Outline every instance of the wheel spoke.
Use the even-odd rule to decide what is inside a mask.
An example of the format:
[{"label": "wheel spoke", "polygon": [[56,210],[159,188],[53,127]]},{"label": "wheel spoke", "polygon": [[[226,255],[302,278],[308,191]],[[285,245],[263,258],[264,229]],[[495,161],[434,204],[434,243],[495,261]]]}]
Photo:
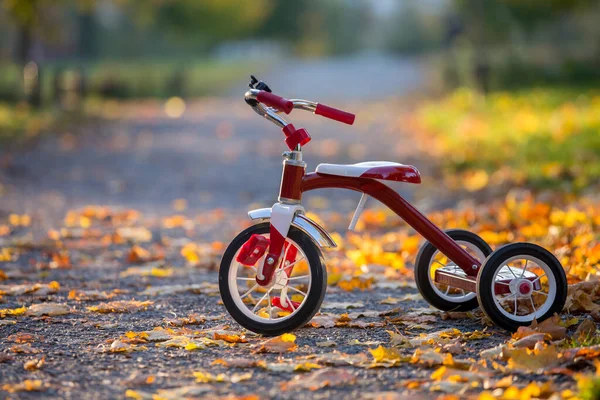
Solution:
[{"label": "wheel spoke", "polygon": [[506,269],[507,267],[511,273],[514,277],[515,279],[519,279],[518,278],[511,267],[508,265],[506,265]]},{"label": "wheel spoke", "polygon": [[247,296],[257,288],[260,285],[256,284],[254,286],[243,295],[240,298],[242,299]]},{"label": "wheel spoke", "polygon": [[531,282],[534,283],[542,278],[546,276],[545,272],[544,274],[538,277]]},{"label": "wheel spoke", "polygon": [[288,278],[288,281],[301,279],[304,278],[310,277],[310,275],[304,275],[300,276],[297,276]]},{"label": "wheel spoke", "polygon": [[499,284],[503,285],[510,286],[510,284],[505,282],[500,281],[496,281],[495,284]]},{"label": "wheel spoke", "polygon": [[282,303],[289,304],[289,306],[292,310],[293,313],[296,310],[293,305],[291,298],[290,300],[287,294],[287,290],[292,287],[285,285],[281,290],[280,294],[280,298],[282,301]]},{"label": "wheel spoke", "polygon": [[519,278],[523,278],[525,274],[526,270],[527,272],[528,261],[530,260],[526,260],[525,266],[524,267],[522,271],[521,277]]},{"label": "wheel spoke", "polygon": [[450,287],[448,284],[446,290],[444,294],[447,295],[448,295],[450,288]]},{"label": "wheel spoke", "polygon": [[534,303],[533,298],[531,295],[529,298],[534,311],[534,314],[537,313],[537,310]]},{"label": "wheel spoke", "polygon": [[535,291],[535,290],[532,292],[537,293],[543,295],[547,297],[548,295],[548,294],[542,291]]},{"label": "wheel spoke", "polygon": [[437,263],[443,267],[446,267],[446,265],[437,260],[432,260]]},{"label": "wheel spoke", "polygon": [[265,295],[257,302],[252,310],[253,313],[257,311],[256,310],[261,302],[268,296],[269,296],[272,289],[273,288],[269,289]]},{"label": "wheel spoke", "polygon": [[287,286],[287,288],[288,288],[300,294],[301,294],[306,297],[307,295],[308,294],[300,290],[295,288],[292,286]]},{"label": "wheel spoke", "polygon": [[300,261],[304,260],[305,258],[305,256],[302,256],[302,257],[294,261],[294,262],[284,268],[290,268]]},{"label": "wheel spoke", "polygon": [[240,277],[236,277],[236,279],[240,280],[249,281],[253,281],[257,278]]},{"label": "wheel spoke", "polygon": [[513,313],[515,317],[517,314],[517,296],[515,293],[514,300],[514,313]]}]

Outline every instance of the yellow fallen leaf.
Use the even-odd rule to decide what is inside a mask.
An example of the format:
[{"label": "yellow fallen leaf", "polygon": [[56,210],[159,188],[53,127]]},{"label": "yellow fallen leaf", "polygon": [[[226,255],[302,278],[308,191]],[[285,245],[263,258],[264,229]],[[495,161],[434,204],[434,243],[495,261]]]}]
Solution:
[{"label": "yellow fallen leaf", "polygon": [[24,306],[19,308],[13,309],[0,309],[0,317],[3,318],[7,316],[16,316],[23,315],[27,310],[28,309]]},{"label": "yellow fallen leaf", "polygon": [[299,372],[307,372],[312,370],[313,369],[319,369],[323,367],[321,365],[309,362],[303,362],[305,363],[298,364],[294,367],[294,371]]},{"label": "yellow fallen leaf", "polygon": [[12,393],[26,391],[41,391],[45,390],[42,380],[32,380],[26,379],[20,383],[12,384],[6,384],[2,385],[2,390]]},{"label": "yellow fallen leaf", "polygon": [[373,366],[377,366],[390,367],[398,365],[402,362],[406,361],[409,359],[401,354],[397,349],[393,348],[386,348],[381,345],[374,349],[368,349],[373,358]]}]

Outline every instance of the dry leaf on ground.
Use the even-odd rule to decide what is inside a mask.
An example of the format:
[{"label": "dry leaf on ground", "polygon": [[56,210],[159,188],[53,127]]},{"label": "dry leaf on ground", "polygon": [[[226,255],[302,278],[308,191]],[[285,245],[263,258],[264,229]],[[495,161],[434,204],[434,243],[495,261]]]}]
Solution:
[{"label": "dry leaf on ground", "polygon": [[141,301],[131,300],[127,301],[121,300],[119,301],[114,301],[106,303],[101,303],[95,306],[86,307],[89,311],[103,313],[122,313],[135,312],[141,310],[145,310],[155,302],[151,301]]},{"label": "dry leaf on ground", "polygon": [[307,375],[300,375],[296,376],[290,381],[281,384],[282,390],[306,389],[314,391],[324,387],[347,385],[354,384],[358,378],[350,371],[345,369],[338,369],[326,368],[318,370]]},{"label": "dry leaf on ground", "polygon": [[25,313],[26,316],[56,316],[65,315],[70,313],[70,308],[66,304],[48,303],[44,303],[40,304],[35,304],[29,307],[29,308]]},{"label": "dry leaf on ground", "polygon": [[517,331],[512,335],[513,339],[521,339],[527,336],[539,333],[545,333],[549,335],[554,340],[558,340],[566,338],[566,328],[561,325],[561,321],[559,315],[555,315],[552,317],[547,319],[540,323],[534,320],[531,325],[527,327],[523,326],[519,327]]},{"label": "dry leaf on ground", "polygon": [[296,336],[288,333],[265,341],[261,345],[255,352],[258,353],[267,353],[265,352],[281,353],[291,351],[295,351],[297,345],[295,344]]}]

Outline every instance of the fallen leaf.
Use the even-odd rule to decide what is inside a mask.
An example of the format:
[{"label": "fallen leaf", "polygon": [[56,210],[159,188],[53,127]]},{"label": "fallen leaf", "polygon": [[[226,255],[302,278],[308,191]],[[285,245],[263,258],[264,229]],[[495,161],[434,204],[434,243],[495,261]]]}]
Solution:
[{"label": "fallen leaf", "polygon": [[258,353],[264,353],[268,352],[279,353],[295,351],[297,347],[296,343],[295,345],[296,336],[292,334],[287,333],[282,335],[265,341],[261,345],[255,352]]},{"label": "fallen leaf", "polygon": [[585,337],[589,337],[593,335],[596,331],[597,328],[595,323],[592,320],[588,319],[584,319],[580,325],[579,325],[574,334],[574,337],[578,338]]},{"label": "fallen leaf", "polygon": [[24,365],[24,369],[28,371],[32,371],[39,370],[45,363],[45,356],[43,356],[39,359],[34,359],[27,361]]},{"label": "fallen leaf", "polygon": [[546,333],[536,333],[524,337],[512,343],[513,347],[520,348],[524,347],[526,348],[533,349],[538,342],[552,339],[550,334]]},{"label": "fallen leaf", "polygon": [[103,313],[124,313],[135,312],[141,310],[145,310],[155,302],[151,301],[139,301],[133,300],[125,301],[121,300],[119,301],[114,301],[106,303],[101,303],[96,306],[87,307],[88,311]]},{"label": "fallen leaf", "polygon": [[117,235],[123,239],[128,241],[135,242],[148,242],[152,240],[152,234],[147,228],[143,227],[121,227],[116,230]]},{"label": "fallen leaf", "polygon": [[296,372],[308,372],[314,369],[318,369],[322,368],[322,366],[318,364],[310,362],[306,362],[299,364],[295,365],[293,370]]},{"label": "fallen leaf", "polygon": [[509,349],[503,349],[503,356],[508,358],[508,368],[515,370],[524,370],[532,372],[541,372],[559,364],[560,363],[559,354],[554,345],[553,345],[540,349],[535,348],[531,350],[527,348]]},{"label": "fallen leaf", "polygon": [[409,340],[403,335],[401,333],[388,330],[386,330],[390,337],[390,344],[395,347],[412,347],[412,346]]},{"label": "fallen leaf", "polygon": [[72,289],[68,295],[68,299],[73,300],[81,301],[98,300],[106,300],[114,296],[114,294],[109,294],[103,291],[93,290],[80,290]]},{"label": "fallen leaf", "polygon": [[252,372],[241,374],[233,374],[230,376],[223,374],[214,375],[206,371],[194,371],[193,375],[195,378],[197,383],[227,382],[236,383],[251,379],[253,374]]},{"label": "fallen leaf", "polygon": [[373,358],[373,367],[393,367],[399,365],[400,363],[408,361],[410,357],[403,356],[397,349],[393,348],[386,348],[381,345],[375,349],[368,349]]},{"label": "fallen leaf", "polygon": [[247,341],[244,335],[239,335],[231,332],[223,331],[218,331],[214,332],[214,339],[217,340],[223,340],[229,343],[247,343]]},{"label": "fallen leaf", "polygon": [[14,309],[0,309],[0,317],[3,318],[7,316],[16,316],[23,315],[27,310],[27,308],[23,306],[23,307],[18,308]]},{"label": "fallen leaf", "polygon": [[11,384],[6,384],[2,385],[2,390],[12,393],[27,391],[27,392],[34,391],[43,391],[46,389],[41,380],[31,380],[27,379],[19,383]]},{"label": "fallen leaf", "polygon": [[18,296],[26,294],[30,294],[40,296],[45,296],[56,293],[60,289],[60,285],[57,281],[53,281],[47,284],[38,283],[32,284],[10,285],[0,285],[0,294],[4,295],[13,296]]},{"label": "fallen leaf", "polygon": [[364,307],[364,303],[360,302],[324,302],[322,305],[321,309],[343,309],[356,308],[360,308]]},{"label": "fallen leaf", "polygon": [[560,324],[560,318],[558,315],[554,315],[554,316],[538,324],[534,319],[533,323],[529,326],[523,326],[519,327],[517,331],[512,335],[513,339],[521,339],[527,336],[539,333],[545,333],[550,335],[553,340],[558,340],[566,338],[566,328]]},{"label": "fallen leaf", "polygon": [[325,368],[312,372],[309,375],[295,376],[291,381],[282,383],[281,388],[285,391],[289,390],[306,389],[314,391],[324,387],[329,387],[354,384],[357,379],[355,375],[348,370],[340,369]]},{"label": "fallen leaf", "polygon": [[147,347],[143,346],[139,346],[131,343],[127,343],[121,340],[117,339],[117,340],[113,341],[110,346],[109,351],[113,353],[126,353],[134,351],[140,351],[147,350]]},{"label": "fallen leaf", "polygon": [[40,304],[31,305],[25,313],[26,316],[56,316],[65,315],[70,313],[70,308],[66,304],[48,303],[44,303]]},{"label": "fallen leaf", "polygon": [[162,263],[156,263],[153,265],[148,265],[136,267],[131,267],[120,273],[119,276],[123,278],[133,276],[149,276],[161,278],[169,277],[173,275],[174,271],[172,268],[165,268]]}]

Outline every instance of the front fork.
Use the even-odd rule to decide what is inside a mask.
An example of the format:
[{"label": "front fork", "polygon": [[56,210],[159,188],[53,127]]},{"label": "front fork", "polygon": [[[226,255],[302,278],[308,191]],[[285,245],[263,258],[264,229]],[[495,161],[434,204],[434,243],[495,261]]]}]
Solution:
[{"label": "front fork", "polygon": [[[256,277],[256,282],[262,286],[267,286],[271,284],[276,269],[284,255],[286,240],[293,219],[296,214],[304,212],[304,208],[300,205],[301,197],[301,186],[305,171],[306,165],[302,160],[302,155],[300,145],[295,150],[283,153],[283,170],[279,195],[279,202],[274,204],[271,211],[270,232],[270,241],[269,250],[262,264],[258,266]],[[286,261],[292,262],[296,255],[289,252],[286,256],[287,260],[283,260],[284,266]],[[291,269],[285,273],[291,274]]]},{"label": "front fork", "polygon": [[[300,205],[292,205],[279,203],[275,203],[272,208],[270,226],[270,241],[269,250],[262,264],[258,266],[256,277],[256,282],[262,286],[268,286],[272,280],[276,269],[284,255],[286,247],[286,239],[294,216],[299,212],[304,212],[304,208]],[[295,258],[297,249],[289,244],[290,249],[285,255],[284,268],[286,261],[292,262]],[[285,270],[288,275],[292,272]]]}]

